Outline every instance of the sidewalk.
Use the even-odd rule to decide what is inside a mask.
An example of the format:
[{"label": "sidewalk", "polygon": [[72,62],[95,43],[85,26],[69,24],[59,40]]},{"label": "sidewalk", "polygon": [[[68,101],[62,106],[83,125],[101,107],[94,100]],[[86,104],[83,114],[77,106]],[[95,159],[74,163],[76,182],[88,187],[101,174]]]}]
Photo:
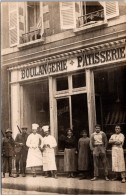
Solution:
[{"label": "sidewalk", "polygon": [[21,190],[26,191],[30,191],[45,192],[50,193],[69,194],[116,194],[126,194],[126,183],[124,183],[124,184],[119,181],[111,181],[99,180],[95,181],[85,180],[80,180],[77,178],[68,178],[59,176],[58,179],[50,178],[44,178],[44,176],[41,176],[39,175],[35,178],[32,177],[32,175],[27,175],[26,177],[10,178],[9,179],[8,175],[4,178],[2,178],[2,188],[9,189]]}]

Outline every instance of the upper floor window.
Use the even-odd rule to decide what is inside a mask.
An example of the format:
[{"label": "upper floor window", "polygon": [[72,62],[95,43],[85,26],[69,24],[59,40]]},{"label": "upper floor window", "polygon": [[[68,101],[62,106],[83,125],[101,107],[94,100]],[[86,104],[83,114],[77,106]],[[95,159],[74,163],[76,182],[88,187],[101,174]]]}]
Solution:
[{"label": "upper floor window", "polygon": [[102,5],[97,1],[91,2],[93,1],[85,1],[83,2],[82,0],[81,5],[81,15],[78,19],[79,26],[84,26],[82,25],[90,24],[94,23],[98,21],[103,21],[105,17],[104,14],[104,9],[103,5]]},{"label": "upper floor window", "polygon": [[94,23],[98,23],[100,21],[105,21],[108,19],[118,16],[119,14],[118,2],[116,1],[80,1],[75,2],[60,2],[60,15],[61,25],[61,29],[70,29],[80,27]]},{"label": "upper floor window", "polygon": [[35,30],[38,26],[39,25],[40,15],[40,2],[27,2],[27,21],[28,25],[27,23],[28,27],[27,25],[28,31],[29,32]]},{"label": "upper floor window", "polygon": [[42,9],[42,2],[9,2],[9,32],[10,46],[12,46],[16,45],[20,43],[26,43],[30,41],[33,41],[42,37],[43,25],[42,18],[43,20]]}]

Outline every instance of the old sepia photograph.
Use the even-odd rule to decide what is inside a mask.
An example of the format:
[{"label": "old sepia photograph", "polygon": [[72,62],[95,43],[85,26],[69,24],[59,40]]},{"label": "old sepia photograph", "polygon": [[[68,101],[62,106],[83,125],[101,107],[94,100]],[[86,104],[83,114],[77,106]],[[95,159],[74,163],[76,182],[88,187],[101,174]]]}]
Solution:
[{"label": "old sepia photograph", "polygon": [[97,194],[126,194],[126,1],[43,1],[36,1],[2,1],[1,4],[1,195],[63,195],[67,194],[72,195]]}]

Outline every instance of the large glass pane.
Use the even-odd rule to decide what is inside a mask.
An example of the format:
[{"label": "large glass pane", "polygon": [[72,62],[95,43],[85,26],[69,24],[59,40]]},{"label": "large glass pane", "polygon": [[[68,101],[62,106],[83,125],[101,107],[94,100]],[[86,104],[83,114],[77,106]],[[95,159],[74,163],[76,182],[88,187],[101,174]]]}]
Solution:
[{"label": "large glass pane", "polygon": [[69,106],[69,99],[67,98],[63,98],[65,99],[58,99],[57,102],[57,111],[58,127],[58,147],[59,151],[63,151],[64,149],[64,140],[66,135],[65,131],[66,133],[66,129],[70,127],[70,121]]},{"label": "large glass pane", "polygon": [[73,88],[77,88],[86,86],[86,84],[85,73],[78,73],[80,74],[72,75],[72,78]]},{"label": "large glass pane", "polygon": [[[37,83],[27,84],[23,86],[23,98],[22,117],[21,115],[22,121],[22,125],[26,125],[28,128],[28,132],[32,131],[31,130],[31,127],[32,123],[36,123],[40,125],[38,126],[43,127],[41,126],[46,125],[50,123],[49,105],[49,94],[48,81],[42,81],[44,82]],[[40,132],[41,130],[41,128],[40,128]]]},{"label": "large glass pane", "polygon": [[87,95],[85,94],[80,94],[78,95],[74,95],[71,97],[72,101],[72,120],[73,128],[73,132],[76,137],[77,141],[80,137],[80,134],[83,129],[84,131],[84,129],[88,131],[88,117],[87,102]]},{"label": "large glass pane", "polygon": [[61,77],[56,79],[56,89],[57,91],[66,90],[68,89],[68,77],[67,76],[65,77]]},{"label": "large glass pane", "polygon": [[[108,138],[109,139],[111,135],[115,132],[114,129],[116,124],[117,124],[121,125],[122,131],[122,132],[126,137],[126,130],[125,132],[126,126],[126,84],[125,86],[126,80],[126,70],[125,66],[124,68],[120,68],[107,70],[100,72],[95,72],[94,76],[95,86],[95,93],[97,94],[96,101],[96,114],[97,122],[101,124],[102,124],[103,129],[102,129],[106,134]],[[98,100],[98,94],[102,101],[98,102]],[[126,148],[126,140],[124,143],[124,148]],[[108,146],[111,148],[111,145]]]}]

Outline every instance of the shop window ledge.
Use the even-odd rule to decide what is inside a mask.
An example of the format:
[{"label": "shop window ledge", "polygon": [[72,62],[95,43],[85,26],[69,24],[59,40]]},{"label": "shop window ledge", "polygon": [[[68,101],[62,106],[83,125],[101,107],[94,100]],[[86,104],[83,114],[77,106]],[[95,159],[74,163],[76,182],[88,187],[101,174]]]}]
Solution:
[{"label": "shop window ledge", "polygon": [[105,21],[92,21],[86,24],[85,24],[82,26],[75,29],[74,28],[74,33],[80,33],[84,31],[88,31],[88,32],[93,30],[98,29],[104,26],[107,26],[108,24],[107,20],[103,20]]},{"label": "shop window ledge", "polygon": [[[59,150],[56,154],[56,156],[64,156],[64,151],[60,152]],[[108,152],[106,153],[111,155],[112,151],[111,148],[110,150],[109,148],[106,152]],[[126,154],[126,149],[124,149],[124,153]]]}]

